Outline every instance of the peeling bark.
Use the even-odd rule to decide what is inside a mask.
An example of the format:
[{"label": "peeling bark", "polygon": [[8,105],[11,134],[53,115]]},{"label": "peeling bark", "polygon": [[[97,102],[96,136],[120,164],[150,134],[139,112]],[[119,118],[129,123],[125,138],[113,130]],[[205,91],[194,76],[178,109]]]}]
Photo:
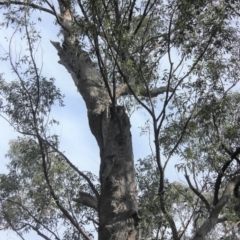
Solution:
[{"label": "peeling bark", "polygon": [[101,195],[99,203],[99,218],[100,222],[99,233],[99,239],[113,239],[126,240],[135,239],[136,233],[137,217],[137,195],[135,182],[133,157],[132,148],[132,142],[130,130],[130,124],[129,119],[123,107],[117,106],[116,116],[110,116],[109,125],[105,134],[106,140],[101,155],[100,179],[101,185]]},{"label": "peeling bark", "polygon": [[123,106],[115,106],[115,112],[111,111],[111,104],[109,96],[105,87],[97,70],[86,52],[78,49],[69,42],[65,41],[62,47],[59,43],[51,42],[57,50],[60,58],[59,63],[65,66],[70,73],[76,85],[86,104],[88,112],[89,125],[92,132],[96,139],[100,149],[101,162],[100,173],[101,190],[100,199],[98,204],[99,224],[99,240],[115,239],[122,240],[133,240],[136,236],[136,228],[138,220],[137,207],[137,195],[134,171],[134,166],[130,128],[131,127],[129,119]]}]

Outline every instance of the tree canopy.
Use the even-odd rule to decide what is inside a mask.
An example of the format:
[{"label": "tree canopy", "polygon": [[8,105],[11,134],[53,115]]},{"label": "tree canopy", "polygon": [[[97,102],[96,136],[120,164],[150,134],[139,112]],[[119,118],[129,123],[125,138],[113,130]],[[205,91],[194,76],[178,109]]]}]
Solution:
[{"label": "tree canopy", "polygon": [[[239,29],[240,1],[199,0],[195,1],[149,0],[136,1],[98,0],[63,0],[53,1],[43,0],[11,1],[0,1],[2,19],[1,28],[13,28],[13,34],[9,41],[9,50],[0,59],[9,63],[16,80],[5,79],[4,72],[0,76],[0,115],[22,136],[10,142],[8,172],[0,175],[0,229],[11,229],[24,239],[24,233],[34,231],[44,239],[95,239],[97,234],[99,240],[116,239],[122,240],[145,239],[233,239],[238,237],[239,213],[240,159],[239,131],[240,119],[239,111],[240,47]],[[59,135],[51,133],[50,128],[59,121],[49,118],[54,104],[64,105],[62,91],[55,86],[55,79],[45,77],[38,61],[39,43],[43,29],[39,30],[38,24],[47,14],[53,17],[53,25],[60,31],[56,39],[50,39],[53,47],[51,54],[58,54],[60,63],[69,73],[86,105],[90,130],[98,144],[100,156],[99,177],[77,167],[59,147]],[[141,133],[149,136],[151,153],[138,159],[133,159],[131,132],[131,113],[140,109],[147,115],[146,124],[141,127]],[[13,48],[12,39],[17,35],[25,49]],[[165,172],[173,166],[172,173],[176,175],[176,180],[172,183]]]}]

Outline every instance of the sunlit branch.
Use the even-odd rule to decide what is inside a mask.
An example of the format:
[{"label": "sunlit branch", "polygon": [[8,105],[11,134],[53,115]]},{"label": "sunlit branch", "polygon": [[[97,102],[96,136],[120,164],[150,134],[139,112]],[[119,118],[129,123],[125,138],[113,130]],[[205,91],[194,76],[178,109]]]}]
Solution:
[{"label": "sunlit branch", "polygon": [[79,193],[79,197],[77,198],[73,198],[72,200],[78,203],[82,204],[91,208],[92,208],[97,211],[98,209],[98,203],[97,199],[88,193],[80,191]]},{"label": "sunlit branch", "polygon": [[240,182],[240,175],[233,177],[228,183],[223,193],[216,206],[214,206],[218,209],[221,208],[225,205],[232,194],[234,189],[235,189],[235,188]]},{"label": "sunlit branch", "polygon": [[[138,96],[147,97],[145,98],[150,98],[157,97],[159,95],[166,93],[167,89],[168,88],[163,86],[161,87],[149,89],[148,90],[144,88],[139,89],[139,92],[137,94]],[[119,84],[121,85],[116,86],[116,99],[117,99],[121,96],[132,95],[131,91],[128,88],[127,84],[125,83],[123,84]],[[172,91],[172,87],[171,89],[168,91]]]}]

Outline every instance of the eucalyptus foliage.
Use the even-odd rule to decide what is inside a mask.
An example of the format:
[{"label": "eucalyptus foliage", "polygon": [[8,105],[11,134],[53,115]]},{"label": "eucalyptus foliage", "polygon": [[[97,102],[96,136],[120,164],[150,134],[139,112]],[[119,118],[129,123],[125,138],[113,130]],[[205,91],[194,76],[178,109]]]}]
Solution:
[{"label": "eucalyptus foliage", "polygon": [[[18,55],[13,52],[11,37],[9,44],[9,50],[0,60],[8,61],[16,78],[12,81],[0,74],[0,113],[21,136],[10,143],[8,173],[0,175],[0,223],[3,229],[11,229],[24,239],[24,233],[32,230],[45,239],[93,239],[95,232],[99,232],[99,239],[140,239],[216,239],[222,237],[232,239],[238,235],[234,229],[239,223],[239,196],[240,177],[239,173],[240,95],[238,91],[240,75],[239,55],[240,43],[239,27],[240,1],[198,0],[167,0],[119,1],[61,0],[52,2],[45,0],[13,1],[0,1],[1,13],[5,16],[0,28],[14,26],[14,35],[21,36],[21,42],[25,44],[23,53],[17,48]],[[44,15],[34,16],[38,10],[52,15],[59,29],[60,43],[51,41],[60,58],[59,62],[67,69],[87,107],[90,128],[99,146],[101,162],[99,177],[78,169],[59,148],[58,136],[51,133],[51,126],[59,122],[49,116],[55,103],[63,107],[63,94],[55,85],[55,78],[45,78],[37,60],[38,48],[41,32],[37,30],[37,24]],[[129,118],[133,111],[140,108],[145,111],[147,118],[146,124],[142,128],[142,134],[150,135],[152,155],[139,159],[134,172]],[[179,177],[172,183],[166,173],[170,171]],[[176,169],[170,169],[173,164]]]}]

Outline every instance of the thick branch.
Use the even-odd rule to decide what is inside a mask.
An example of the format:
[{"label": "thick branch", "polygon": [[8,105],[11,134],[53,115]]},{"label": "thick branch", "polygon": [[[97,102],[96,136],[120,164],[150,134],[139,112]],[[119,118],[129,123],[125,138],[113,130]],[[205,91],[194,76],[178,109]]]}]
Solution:
[{"label": "thick branch", "polygon": [[222,179],[223,176],[226,170],[232,161],[233,160],[230,160],[226,162],[223,166],[220,173],[219,173],[215,183],[215,187],[214,196],[213,203],[215,206],[218,202],[218,195]]},{"label": "thick branch", "polygon": [[230,197],[232,193],[235,188],[240,182],[240,176],[238,176],[240,175],[236,176],[230,180],[223,193],[221,198],[219,200],[218,205],[217,203],[216,208],[220,208],[221,206],[221,208],[226,204]]},{"label": "thick branch", "polygon": [[[149,97],[150,94],[150,97],[157,97],[158,95],[166,93],[167,91],[172,92],[173,90],[172,88],[168,89],[167,88],[167,87],[162,86],[162,87],[150,89],[147,92],[147,89],[143,88],[141,88],[137,94],[138,96]],[[131,95],[131,93],[127,85],[127,84],[123,83],[125,84],[118,85],[116,88],[116,98],[117,100],[120,96]],[[111,90],[113,91],[112,88]]]},{"label": "thick branch", "polygon": [[103,113],[109,105],[111,101],[110,100],[109,95],[103,82],[101,77],[94,64],[91,60],[87,52],[83,51],[80,47],[77,47],[65,38],[63,45],[63,47],[57,42],[52,42],[53,46],[57,49],[60,59],[59,63],[65,66],[71,75],[77,87],[77,88],[84,100],[88,111],[89,126],[98,143],[101,152],[103,148],[104,144],[103,136],[104,136],[102,127],[103,123],[102,119],[103,117]]},{"label": "thick branch", "polygon": [[166,87],[158,87],[160,88],[149,89],[149,91],[148,93],[146,89],[141,89],[139,95],[146,97],[149,97],[149,94],[151,97],[155,97],[161,94],[163,94],[167,92],[173,92],[173,90],[170,86],[170,88]]},{"label": "thick branch", "polygon": [[0,2],[0,5],[4,5],[8,7],[10,5],[20,5],[29,7],[40,10],[41,11],[43,11],[51,14],[55,16],[55,13],[52,11],[48,9],[38,5],[32,3],[15,1],[8,1],[6,2]]},{"label": "thick branch", "polygon": [[95,196],[94,198],[91,194],[80,191],[79,193],[79,197],[77,198],[73,198],[72,200],[76,202],[84,205],[88,207],[92,208],[97,211],[98,209],[98,202]]},{"label": "thick branch", "polygon": [[222,179],[226,170],[234,159],[239,163],[240,163],[240,162],[237,156],[239,154],[240,148],[236,148],[235,152],[232,153],[222,142],[222,146],[227,153],[228,153],[231,158],[231,160],[227,161],[223,166],[220,173],[219,173],[215,183],[215,187],[214,196],[213,204],[217,204],[218,200],[218,195]]},{"label": "thick branch", "polygon": [[105,87],[97,70],[95,66],[92,62],[87,52],[86,52],[81,49],[74,46],[69,41],[65,40],[61,48],[60,43],[51,41],[51,42],[58,52],[60,59],[59,63],[63,65],[70,73],[87,106],[88,111],[94,112],[96,114],[101,114],[105,109],[109,102],[109,97],[106,91]]},{"label": "thick branch", "polygon": [[225,217],[221,217],[223,218],[218,218],[217,223],[221,223],[226,221],[229,220]]},{"label": "thick branch", "polygon": [[235,159],[239,165],[240,163],[240,161],[238,157],[237,157],[240,152],[240,147],[237,147],[235,151],[235,152],[230,151],[225,145],[226,144],[222,144],[222,146],[227,153],[228,153],[232,160]]},{"label": "thick branch", "polygon": [[219,221],[219,219],[218,217],[221,211],[226,204],[229,200],[235,187],[239,184],[240,180],[240,176],[236,176],[230,180],[223,193],[217,204],[213,207],[211,212],[210,213],[209,217],[199,229],[193,239],[194,240],[200,240],[204,239],[204,238]]}]

